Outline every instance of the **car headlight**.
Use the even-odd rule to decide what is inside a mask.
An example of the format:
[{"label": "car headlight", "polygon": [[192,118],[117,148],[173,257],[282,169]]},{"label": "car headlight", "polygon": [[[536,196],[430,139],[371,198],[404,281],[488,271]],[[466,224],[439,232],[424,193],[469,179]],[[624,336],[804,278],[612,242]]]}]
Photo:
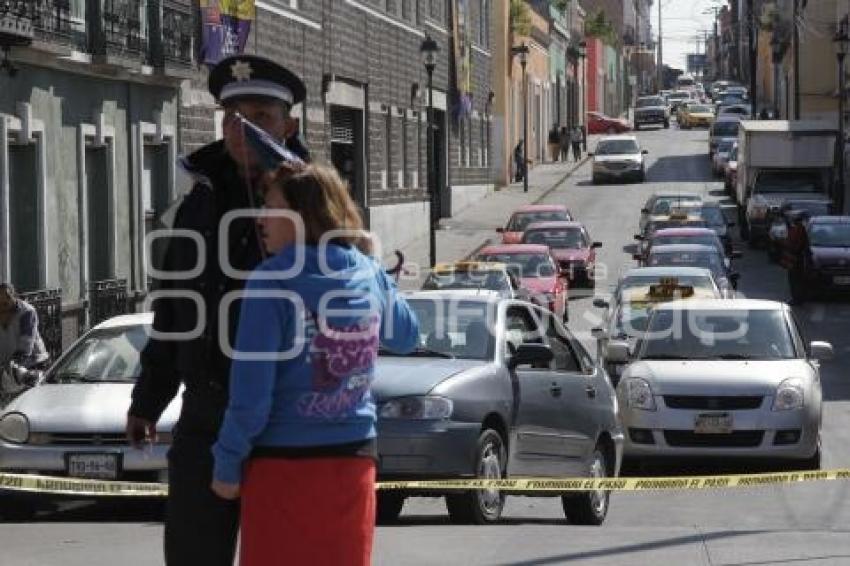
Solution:
[{"label": "car headlight", "polygon": [[386,419],[425,420],[442,420],[447,419],[451,416],[453,409],[453,404],[451,400],[443,397],[433,396],[414,396],[394,399],[386,402],[381,406],[379,417]]},{"label": "car headlight", "polygon": [[13,412],[6,415],[0,419],[0,438],[11,443],[22,444],[27,442],[29,435],[29,423],[27,417],[20,413]]},{"label": "car headlight", "polygon": [[629,378],[625,384],[626,390],[627,406],[630,408],[652,411],[656,411],[656,405],[651,387],[647,380],[640,378]]},{"label": "car headlight", "polygon": [[777,388],[772,407],[772,411],[783,411],[799,409],[804,406],[804,394],[802,382],[799,378],[789,378],[780,383]]}]

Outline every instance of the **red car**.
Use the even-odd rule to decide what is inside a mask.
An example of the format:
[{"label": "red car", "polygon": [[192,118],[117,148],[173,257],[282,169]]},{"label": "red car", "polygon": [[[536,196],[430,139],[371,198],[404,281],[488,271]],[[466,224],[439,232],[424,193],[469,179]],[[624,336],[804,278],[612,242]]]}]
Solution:
[{"label": "red car", "polygon": [[587,130],[589,134],[617,134],[631,131],[631,125],[625,120],[608,116],[599,112],[587,112]]},{"label": "red car", "polygon": [[507,224],[504,228],[499,227],[495,230],[502,234],[502,243],[507,244],[515,244],[521,241],[523,233],[528,225],[537,222],[547,221],[572,220],[572,216],[569,210],[563,205],[551,205],[536,204],[522,206],[513,212]]},{"label": "red car", "polygon": [[509,245],[493,245],[483,248],[475,258],[480,261],[503,263],[519,277],[521,288],[526,290],[531,296],[534,302],[552,311],[556,316],[560,316],[564,322],[568,321],[568,293],[569,287],[567,274],[558,269],[557,263],[546,245],[522,244],[511,244]]},{"label": "red car", "polygon": [[568,274],[571,286],[575,287],[579,284],[591,288],[595,288],[595,272],[596,250],[603,245],[599,242],[594,242],[590,237],[587,230],[581,223],[572,221],[537,222],[527,227],[521,243],[547,245],[562,271]]}]

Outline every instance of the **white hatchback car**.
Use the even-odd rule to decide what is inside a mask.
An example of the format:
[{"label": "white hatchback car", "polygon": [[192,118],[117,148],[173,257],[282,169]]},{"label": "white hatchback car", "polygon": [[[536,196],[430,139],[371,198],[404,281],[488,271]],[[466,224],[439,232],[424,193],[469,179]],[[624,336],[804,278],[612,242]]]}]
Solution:
[{"label": "white hatchback car", "polygon": [[606,136],[599,140],[594,152],[587,154],[593,158],[592,167],[592,182],[597,184],[605,180],[613,180],[628,179],[642,183],[646,177],[645,161],[644,157],[649,151],[640,148],[637,139],[634,135],[619,135],[617,136]]},{"label": "white hatchback car", "polygon": [[800,468],[815,469],[820,466],[820,442],[822,399],[818,360],[830,359],[833,354],[832,346],[824,341],[804,345],[791,309],[783,303],[757,300],[689,300],[661,304],[654,309],[643,335],[630,356],[628,343],[614,341],[608,345],[608,360],[612,362],[631,362],[624,371],[617,390],[626,435],[624,453],[635,463],[656,457],[735,458],[779,459]]}]

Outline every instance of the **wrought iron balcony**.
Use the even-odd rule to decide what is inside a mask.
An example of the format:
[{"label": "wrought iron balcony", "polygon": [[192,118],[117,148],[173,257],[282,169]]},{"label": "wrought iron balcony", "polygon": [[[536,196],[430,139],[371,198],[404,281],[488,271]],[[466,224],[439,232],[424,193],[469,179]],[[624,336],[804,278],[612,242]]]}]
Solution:
[{"label": "wrought iron balcony", "polygon": [[30,0],[0,0],[0,46],[5,47],[19,45],[29,45],[32,41],[34,36],[33,25],[33,6]]},{"label": "wrought iron balcony", "polygon": [[129,308],[126,278],[90,282],[88,287],[89,303],[89,325],[92,327],[112,317],[130,312]]},{"label": "wrought iron balcony", "polygon": [[48,44],[53,43],[85,50],[87,49],[87,37],[86,33],[87,25],[84,17],[74,18],[71,9],[71,0],[34,0],[33,5],[33,24],[35,31],[35,37],[40,41]]},{"label": "wrought iron balcony", "polygon": [[100,3],[96,2],[87,4],[94,10],[88,16],[92,32],[91,51],[101,62],[116,63],[120,60],[127,60],[139,64],[148,63],[148,29],[147,0],[102,0]]},{"label": "wrought iron balcony", "polygon": [[190,66],[193,60],[194,40],[194,21],[192,7],[172,0],[162,0],[162,16],[159,51],[161,59],[157,58],[154,63],[158,66],[165,66],[162,64],[169,64],[183,66]]}]

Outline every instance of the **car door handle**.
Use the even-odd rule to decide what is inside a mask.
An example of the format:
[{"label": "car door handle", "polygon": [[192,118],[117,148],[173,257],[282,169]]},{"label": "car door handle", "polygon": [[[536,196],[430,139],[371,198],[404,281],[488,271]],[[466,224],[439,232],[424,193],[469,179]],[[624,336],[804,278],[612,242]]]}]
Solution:
[{"label": "car door handle", "polygon": [[596,388],[590,385],[589,385],[584,388],[588,397],[592,399],[596,397],[597,393],[597,392]]},{"label": "car door handle", "polygon": [[550,388],[550,392],[553,397],[560,397],[562,393],[562,387],[558,385],[553,383]]}]

